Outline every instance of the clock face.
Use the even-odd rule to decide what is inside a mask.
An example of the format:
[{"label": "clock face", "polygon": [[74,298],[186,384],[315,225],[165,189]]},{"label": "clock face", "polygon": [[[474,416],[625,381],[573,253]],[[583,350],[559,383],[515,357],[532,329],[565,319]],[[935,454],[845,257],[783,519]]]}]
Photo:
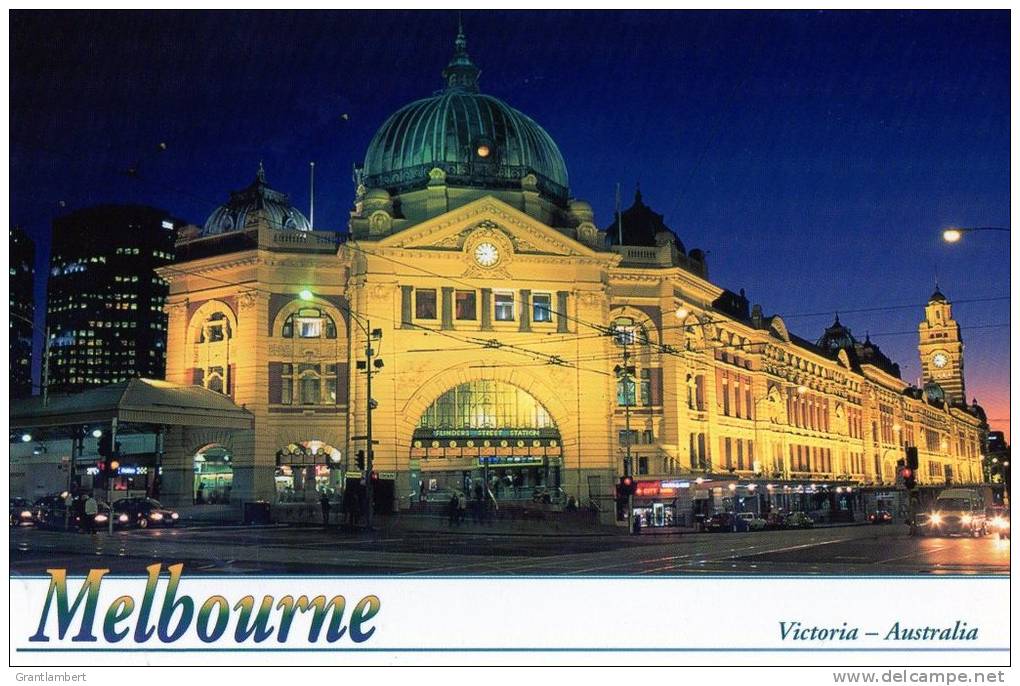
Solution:
[{"label": "clock face", "polygon": [[474,257],[479,266],[488,267],[494,266],[498,262],[500,257],[498,249],[491,243],[485,242],[478,245],[474,251]]},{"label": "clock face", "polygon": [[932,359],[932,363],[936,368],[941,369],[945,368],[949,360],[947,356],[943,353],[939,352],[934,355]]}]

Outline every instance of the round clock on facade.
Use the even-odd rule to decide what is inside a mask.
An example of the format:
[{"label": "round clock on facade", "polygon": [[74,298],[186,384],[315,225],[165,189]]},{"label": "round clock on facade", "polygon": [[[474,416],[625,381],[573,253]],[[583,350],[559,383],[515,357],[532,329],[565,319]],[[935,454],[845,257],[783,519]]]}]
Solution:
[{"label": "round clock on facade", "polygon": [[935,367],[941,369],[945,367],[948,362],[948,358],[945,354],[940,352],[935,354],[932,359],[932,361]]},{"label": "round clock on facade", "polygon": [[483,267],[492,267],[499,261],[500,257],[498,249],[492,243],[484,242],[478,245],[474,251],[474,257],[476,262]]}]

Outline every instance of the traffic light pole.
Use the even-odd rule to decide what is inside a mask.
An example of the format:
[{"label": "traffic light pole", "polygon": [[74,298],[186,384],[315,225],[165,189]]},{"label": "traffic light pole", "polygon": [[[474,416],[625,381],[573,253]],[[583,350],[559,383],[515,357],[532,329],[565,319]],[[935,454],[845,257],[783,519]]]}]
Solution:
[{"label": "traffic light pole", "polygon": [[[113,503],[112,499],[113,483],[113,474],[114,470],[108,468],[107,481],[107,502],[110,509],[108,516],[108,531],[112,536],[114,528]],[[119,454],[117,450],[117,417],[113,417],[111,421],[111,436],[112,456],[107,464],[111,466],[120,460],[118,460]]]},{"label": "traffic light pole", "polygon": [[[624,476],[633,478],[631,443],[632,436],[631,432],[630,411],[631,400],[630,396],[633,380],[630,376],[629,361],[630,356],[627,339],[625,337],[623,355],[624,363],[623,368],[625,411],[625,427],[626,439],[625,448],[626,452]],[[633,518],[633,487],[628,489],[627,510],[628,533],[634,533]],[[633,386],[636,400],[637,389]]]}]

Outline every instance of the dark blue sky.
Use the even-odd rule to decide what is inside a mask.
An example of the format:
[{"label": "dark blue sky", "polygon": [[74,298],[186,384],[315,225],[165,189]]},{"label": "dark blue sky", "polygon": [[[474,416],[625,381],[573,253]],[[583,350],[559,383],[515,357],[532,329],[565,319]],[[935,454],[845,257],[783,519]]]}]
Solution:
[{"label": "dark blue sky", "polygon": [[[960,302],[1009,295],[1008,234],[977,234],[952,247],[939,243],[938,230],[945,225],[1009,226],[1009,12],[780,12],[483,12],[464,13],[469,52],[482,70],[481,87],[536,119],[558,143],[569,167],[572,194],[593,203],[600,227],[610,223],[617,181],[629,205],[635,183],[687,245],[708,250],[711,279],[784,316],[795,333],[815,340],[836,310],[858,336],[868,331],[913,382],[919,374],[915,330],[936,273],[947,296]],[[351,169],[386,116],[403,104],[441,88],[440,72],[451,54],[457,16],[451,12],[232,13],[228,12],[37,13],[11,12],[11,219],[35,236],[44,268],[50,223],[61,202],[71,209],[101,202],[145,202],[200,224],[229,191],[248,184],[263,159],[270,183],[308,209],[308,161],[316,161],[316,226],[343,230],[352,198]],[[1009,302],[1004,299],[957,304],[956,315],[964,328],[968,394],[978,398],[1001,429],[1008,411]],[[122,174],[140,159],[140,181]],[[857,312],[902,304],[916,307]]]}]

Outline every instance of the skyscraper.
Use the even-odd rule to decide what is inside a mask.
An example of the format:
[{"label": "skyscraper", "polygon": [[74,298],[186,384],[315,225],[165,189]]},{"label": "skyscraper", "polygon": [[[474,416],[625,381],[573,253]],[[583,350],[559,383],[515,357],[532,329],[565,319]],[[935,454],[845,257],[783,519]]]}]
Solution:
[{"label": "skyscraper", "polygon": [[135,377],[163,378],[165,366],[166,315],[163,311],[168,286],[153,269],[172,263],[176,230],[182,223],[160,209],[132,205],[102,205],[73,212],[54,220],[48,289],[47,322],[51,337],[49,389],[56,392],[75,392]]},{"label": "skyscraper", "polygon": [[18,398],[30,396],[32,392],[32,352],[35,308],[33,291],[35,248],[34,243],[20,227],[12,227],[9,232],[10,263],[9,268],[9,365],[11,398]]}]

